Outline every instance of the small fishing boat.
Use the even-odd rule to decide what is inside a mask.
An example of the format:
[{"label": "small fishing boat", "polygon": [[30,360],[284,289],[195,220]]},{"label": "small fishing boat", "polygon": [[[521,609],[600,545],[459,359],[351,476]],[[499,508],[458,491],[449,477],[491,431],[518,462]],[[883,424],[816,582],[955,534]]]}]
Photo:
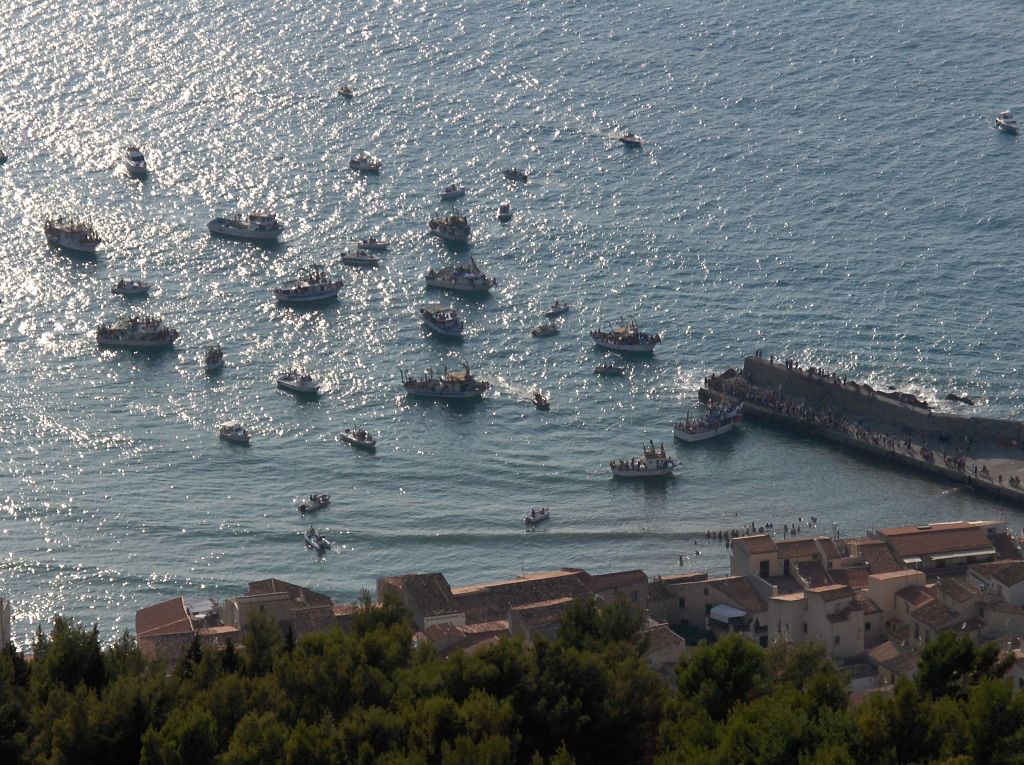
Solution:
[{"label": "small fishing boat", "polygon": [[290,304],[302,304],[316,302],[335,298],[343,285],[343,280],[332,280],[322,265],[314,264],[302,269],[299,276],[291,286],[276,288],[272,292],[278,302]]},{"label": "small fishing boat", "polygon": [[543,507],[539,508],[534,508],[522,519],[527,526],[532,527],[537,525],[550,518],[550,507]]},{"label": "small fishing boat", "polygon": [[533,403],[536,409],[545,411],[550,409],[550,400],[539,391],[535,391],[533,394]]},{"label": "small fishing boat", "polygon": [[408,396],[447,399],[465,399],[480,398],[484,392],[490,388],[490,382],[475,379],[468,364],[463,363],[463,371],[449,371],[446,367],[440,376],[435,375],[433,370],[428,370],[424,376],[417,378],[402,370],[402,382]]},{"label": "small fishing boat", "polygon": [[382,166],[381,160],[374,157],[366,152],[359,152],[350,159],[349,164],[350,168],[359,172],[368,173],[378,173]]},{"label": "small fishing boat", "polygon": [[496,279],[488,276],[477,267],[475,261],[471,259],[470,264],[452,267],[446,267],[436,271],[432,268],[425,273],[425,282],[427,286],[448,290],[467,292],[488,293],[497,283]]},{"label": "small fishing boat", "polygon": [[706,440],[732,431],[742,418],[742,404],[733,408],[711,408],[700,418],[691,418],[688,412],[686,420],[675,423],[673,429],[674,439],[686,442],[696,442]]},{"label": "small fishing boat", "polygon": [[211,373],[222,369],[224,365],[224,355],[223,351],[219,345],[215,345],[207,348],[204,355],[204,364],[206,372]]},{"label": "small fishing boat", "polygon": [[613,477],[629,479],[641,479],[663,477],[670,476],[679,463],[673,458],[667,455],[663,444],[660,448],[655,448],[652,441],[650,446],[644,446],[644,456],[640,458],[612,460],[608,463]]},{"label": "small fishing boat", "polygon": [[358,242],[356,247],[360,250],[369,251],[381,251],[386,250],[389,246],[389,242],[386,240],[380,240],[372,236],[370,236]]},{"label": "small fishing boat", "polygon": [[373,267],[380,263],[380,258],[370,252],[359,249],[352,251],[344,252],[341,257],[341,262],[346,265]]},{"label": "small fishing boat", "polygon": [[264,212],[253,212],[244,217],[239,214],[228,217],[215,217],[206,224],[210,234],[228,237],[268,242],[274,242],[278,241],[284,229],[284,225],[278,222],[274,213]]},{"label": "small fishing boat", "polygon": [[330,496],[325,493],[315,493],[297,501],[297,508],[300,513],[314,512],[326,507],[330,504]]},{"label": "small fishing boat", "polygon": [[452,184],[444,188],[440,194],[440,199],[443,201],[454,201],[466,195],[466,188],[456,184]]},{"label": "small fishing boat", "polygon": [[420,318],[426,327],[437,334],[449,337],[463,337],[464,323],[458,316],[457,312],[453,307],[436,304],[422,306],[419,310]]},{"label": "small fishing boat", "polygon": [[122,318],[112,324],[101,324],[96,331],[97,344],[101,347],[146,351],[159,351],[172,348],[179,335],[177,330],[167,326],[158,318],[150,316]]},{"label": "small fishing boat", "polygon": [[276,378],[277,387],[284,390],[302,395],[314,396],[318,394],[320,385],[309,373],[303,370],[296,369],[292,369]]},{"label": "small fishing boat", "polygon": [[998,129],[1009,134],[1016,135],[1020,132],[1018,123],[1010,111],[1005,111],[996,117],[995,122]]},{"label": "small fishing boat", "polygon": [[590,332],[591,337],[598,346],[621,352],[640,353],[652,353],[656,345],[662,341],[659,334],[650,334],[639,330],[635,321],[631,320],[623,325],[606,331],[600,329]]},{"label": "small fishing boat", "polygon": [[513,216],[513,212],[509,202],[502,202],[499,206],[497,213],[497,220],[500,222],[509,222]]},{"label": "small fishing boat", "polygon": [[220,425],[219,430],[219,436],[222,440],[233,443],[242,444],[249,444],[251,437],[249,432],[238,422],[225,422]]},{"label": "small fishing boat", "polygon": [[61,217],[47,219],[44,224],[44,230],[48,244],[64,249],[91,254],[95,253],[102,240],[91,225],[87,222]]},{"label": "small fishing boat", "polygon": [[614,364],[606,363],[595,367],[594,373],[603,376],[622,376],[625,372],[625,367],[613,365]]},{"label": "small fishing boat", "polygon": [[535,338],[547,337],[556,334],[559,330],[559,325],[553,321],[539,325],[531,330],[531,335]]},{"label": "small fishing boat", "polygon": [[346,428],[340,436],[341,440],[350,445],[356,448],[368,451],[375,451],[377,443],[376,439],[367,431],[363,429],[354,430]]},{"label": "small fishing boat", "polygon": [[338,90],[338,94],[343,97],[347,99],[353,99],[354,93],[351,88],[347,86],[344,86]]},{"label": "small fishing boat", "polygon": [[312,526],[304,533],[304,540],[307,547],[321,555],[331,549],[331,544],[325,537],[320,534]]},{"label": "small fishing boat", "polygon": [[618,136],[618,140],[627,147],[633,147],[638,148],[642,146],[642,139],[630,132],[628,132]]},{"label": "small fishing boat", "polygon": [[560,303],[557,299],[544,313],[545,317],[552,318],[562,315],[570,311],[572,307],[571,304],[566,304]]},{"label": "small fishing boat", "polygon": [[439,237],[444,241],[456,244],[465,244],[471,236],[471,228],[466,217],[453,214],[429,220],[428,225],[430,235]]},{"label": "small fishing boat", "polygon": [[119,281],[111,287],[111,293],[117,295],[129,297],[134,296],[147,296],[153,284],[144,281],[128,279],[119,279]]},{"label": "small fishing boat", "polygon": [[125,148],[122,157],[122,162],[127,173],[132,176],[138,178],[144,178],[148,173],[148,167],[144,156],[139,147],[133,145]]},{"label": "small fishing boat", "polygon": [[526,182],[528,179],[527,173],[516,168],[511,168],[503,171],[505,178],[509,180],[521,182]]}]

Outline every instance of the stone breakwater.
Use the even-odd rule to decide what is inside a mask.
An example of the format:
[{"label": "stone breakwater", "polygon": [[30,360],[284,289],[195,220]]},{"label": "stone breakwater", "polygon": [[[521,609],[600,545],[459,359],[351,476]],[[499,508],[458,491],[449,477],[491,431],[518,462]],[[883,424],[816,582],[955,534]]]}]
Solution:
[{"label": "stone breakwater", "polygon": [[803,368],[790,360],[765,359],[760,353],[745,359],[742,372],[732,369],[705,379],[699,394],[702,401],[743,402],[746,417],[791,428],[925,474],[969,486],[1009,502],[1024,506],[1024,421],[952,415],[932,411],[928,404],[909,394],[878,391],[822,369]]}]

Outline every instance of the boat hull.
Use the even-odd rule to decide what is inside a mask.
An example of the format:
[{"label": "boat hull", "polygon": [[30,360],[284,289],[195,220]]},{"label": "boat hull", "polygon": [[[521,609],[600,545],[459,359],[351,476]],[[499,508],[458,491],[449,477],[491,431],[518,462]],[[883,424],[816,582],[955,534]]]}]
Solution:
[{"label": "boat hull", "polygon": [[489,282],[468,282],[437,280],[427,278],[425,284],[429,287],[453,291],[476,293],[489,293],[494,285]]},{"label": "boat hull", "polygon": [[661,478],[673,475],[674,465],[666,468],[653,468],[641,470],[632,470],[615,468],[611,468],[611,473],[614,478],[625,479],[640,479]]},{"label": "boat hull", "polygon": [[655,350],[656,343],[620,343],[597,337],[593,337],[594,343],[599,347],[619,352],[628,353],[653,353]]},{"label": "boat hull", "polygon": [[294,384],[287,381],[277,380],[277,387],[284,391],[300,395],[311,396],[315,396],[319,395],[319,387],[311,388]]},{"label": "boat hull", "polygon": [[459,400],[478,399],[482,398],[484,391],[474,391],[452,392],[421,390],[414,389],[407,386],[406,391],[408,396],[423,398]]},{"label": "boat hull", "polygon": [[102,348],[134,350],[151,351],[159,351],[172,349],[175,341],[174,339],[166,340],[127,340],[97,339],[98,346]]},{"label": "boat hull", "polygon": [[377,446],[376,441],[363,441],[351,436],[347,434],[341,434],[341,440],[352,447],[366,451],[375,451]]},{"label": "boat hull", "polygon": [[235,444],[248,445],[250,442],[250,436],[240,436],[224,434],[220,434],[220,439],[226,442]]},{"label": "boat hull", "polygon": [[679,427],[674,428],[674,439],[686,442],[697,442],[707,440],[727,433],[733,430],[735,426],[736,422],[725,422],[714,428],[708,429],[703,429],[696,431],[688,431]]},{"label": "boat hull", "polygon": [[62,249],[89,254],[96,254],[98,247],[101,242],[80,242],[68,237],[47,235],[47,241],[50,246],[54,246]]},{"label": "boat hull", "polygon": [[442,336],[456,338],[462,338],[464,333],[464,329],[451,329],[427,319],[423,319],[422,322],[423,326],[432,332]]},{"label": "boat hull", "polygon": [[302,304],[320,302],[335,299],[340,291],[340,286],[312,294],[311,293],[291,294],[286,290],[274,289],[274,296],[278,302],[288,304]]},{"label": "boat hull", "polygon": [[228,225],[214,221],[210,221],[207,225],[208,230],[211,234],[231,238],[267,242],[277,242],[281,234],[281,230],[258,230]]}]

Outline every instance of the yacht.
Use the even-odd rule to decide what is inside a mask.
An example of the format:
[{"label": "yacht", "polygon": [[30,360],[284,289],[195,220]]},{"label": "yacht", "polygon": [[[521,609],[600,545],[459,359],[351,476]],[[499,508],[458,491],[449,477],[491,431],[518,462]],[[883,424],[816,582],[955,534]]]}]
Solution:
[{"label": "yacht", "polygon": [[497,213],[497,220],[500,222],[509,222],[513,216],[512,208],[509,202],[502,202],[499,206]]},{"label": "yacht", "polygon": [[172,348],[179,335],[177,330],[166,326],[159,318],[148,316],[121,319],[112,324],[101,324],[96,331],[97,344],[101,347],[140,350],[160,350]]},{"label": "yacht", "polygon": [[119,279],[119,281],[111,287],[111,293],[128,297],[133,296],[143,296],[147,295],[152,287],[151,283],[146,282],[139,280],[127,279]]},{"label": "yacht", "polygon": [[628,132],[618,136],[619,141],[628,147],[636,147],[638,148],[642,146],[642,139],[630,132]]},{"label": "yacht", "polygon": [[363,429],[354,430],[346,428],[340,436],[342,441],[356,448],[368,451],[375,451],[377,443],[376,439],[367,431]]},{"label": "yacht", "polygon": [[485,293],[489,292],[497,283],[496,279],[488,276],[476,266],[475,261],[471,260],[470,265],[447,267],[435,271],[432,267],[425,273],[425,281],[427,286],[443,289],[466,292]]},{"label": "yacht", "polygon": [[291,392],[303,395],[315,396],[319,394],[320,384],[307,371],[296,369],[292,369],[276,378],[276,383],[278,388]]},{"label": "yacht", "polygon": [[440,194],[440,199],[443,201],[453,201],[465,196],[466,192],[465,188],[457,184],[452,184],[444,188]]},{"label": "yacht", "polygon": [[1005,111],[996,117],[995,122],[997,128],[1009,134],[1016,135],[1019,133],[1019,127],[1017,122],[1010,111]]},{"label": "yacht", "polygon": [[553,321],[541,324],[531,330],[531,335],[535,338],[545,337],[556,334],[559,330],[559,326],[556,322]]},{"label": "yacht", "polygon": [[436,334],[451,337],[463,337],[464,322],[458,318],[457,312],[453,307],[436,304],[421,306],[419,313],[424,325]]},{"label": "yacht", "polygon": [[550,409],[550,401],[548,397],[544,396],[541,391],[535,391],[533,394],[532,401],[537,409],[545,411]]},{"label": "yacht", "polygon": [[572,307],[571,304],[563,304],[556,300],[544,313],[545,317],[552,318],[562,315],[570,311]]},{"label": "yacht", "polygon": [[296,304],[311,303],[335,298],[343,284],[342,280],[332,280],[322,265],[314,264],[302,269],[293,286],[276,288],[272,291],[275,297],[280,303]]},{"label": "yacht", "polygon": [[644,446],[644,456],[640,458],[612,460],[608,465],[614,478],[640,479],[670,476],[679,463],[673,458],[666,454],[664,444],[660,448],[655,448],[652,443],[650,447]]},{"label": "yacht", "polygon": [[537,525],[550,518],[550,508],[546,507],[537,508],[531,509],[530,513],[524,516],[523,520],[526,525],[531,527]]},{"label": "yacht", "polygon": [[352,157],[349,162],[349,167],[354,170],[366,173],[377,173],[380,171],[382,164],[380,160],[365,152],[360,152]]},{"label": "yacht", "polygon": [[325,537],[320,534],[312,526],[304,533],[304,540],[307,547],[321,555],[331,549],[331,544]]},{"label": "yacht", "polygon": [[89,223],[61,216],[56,218],[46,220],[44,224],[44,231],[49,245],[85,253],[95,253],[102,240]]},{"label": "yacht", "polygon": [[733,408],[711,408],[700,418],[691,418],[688,413],[685,420],[674,424],[673,431],[675,439],[686,442],[694,442],[706,440],[732,431],[742,418],[742,404]]},{"label": "yacht", "polygon": [[128,174],[137,178],[142,178],[148,174],[148,167],[144,156],[138,146],[131,145],[125,148],[122,157],[122,162]]},{"label": "yacht", "polygon": [[527,173],[516,168],[505,169],[503,175],[509,180],[522,182],[526,182],[528,179]]},{"label": "yacht", "polygon": [[374,236],[370,236],[357,243],[357,248],[361,250],[370,251],[381,251],[386,250],[389,246],[389,241],[376,239]]},{"label": "yacht", "polygon": [[244,239],[274,242],[278,241],[285,227],[277,221],[275,214],[266,212],[253,212],[244,217],[240,214],[230,217],[216,217],[207,223],[207,228],[211,234]]},{"label": "yacht", "polygon": [[471,235],[471,229],[465,216],[453,214],[430,220],[428,224],[430,234],[438,237],[447,242],[462,244],[468,242]]},{"label": "yacht", "polygon": [[468,365],[464,364],[462,372],[446,370],[438,377],[430,369],[424,376],[417,378],[402,370],[402,383],[408,395],[421,397],[449,399],[463,399],[480,398],[484,392],[490,388],[490,383],[486,381],[481,381],[474,378]]},{"label": "yacht", "polygon": [[215,345],[207,348],[204,354],[204,365],[206,372],[211,373],[220,370],[224,365],[224,355],[223,351],[219,345]]},{"label": "yacht", "polygon": [[330,503],[330,496],[325,493],[314,493],[305,498],[297,501],[297,508],[300,513],[314,512],[327,507]]},{"label": "yacht", "polygon": [[225,422],[220,425],[219,430],[219,438],[232,443],[249,444],[251,439],[250,433],[238,422]]},{"label": "yacht", "polygon": [[590,332],[591,337],[598,346],[621,352],[644,353],[652,353],[656,345],[662,341],[659,334],[652,335],[639,330],[635,321],[631,320],[622,326],[605,331],[600,329]]},{"label": "yacht", "polygon": [[344,252],[341,257],[342,263],[347,265],[364,266],[377,266],[380,262],[380,258],[370,252],[359,249],[352,251]]}]

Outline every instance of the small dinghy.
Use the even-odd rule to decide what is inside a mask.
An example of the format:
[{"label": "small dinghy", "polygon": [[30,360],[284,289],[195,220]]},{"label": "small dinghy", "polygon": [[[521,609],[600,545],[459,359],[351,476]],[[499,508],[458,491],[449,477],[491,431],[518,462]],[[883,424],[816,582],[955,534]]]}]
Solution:
[{"label": "small dinghy", "polygon": [[456,184],[452,184],[444,188],[440,194],[440,199],[443,201],[454,201],[466,195],[466,188]]},{"label": "small dinghy", "polygon": [[297,508],[300,513],[316,512],[330,504],[330,496],[324,493],[318,494],[314,493],[303,499],[298,501]]},{"label": "small dinghy", "polygon": [[497,220],[502,223],[509,222],[513,216],[512,208],[509,202],[504,202],[499,205],[497,213]]},{"label": "small dinghy", "polygon": [[544,313],[545,317],[552,318],[562,315],[570,311],[572,307],[571,304],[566,304],[560,303],[557,299]]},{"label": "small dinghy", "polygon": [[217,371],[223,368],[224,364],[224,355],[223,351],[219,345],[215,345],[207,348],[204,355],[204,362],[205,370],[210,373]]},{"label": "small dinghy", "polygon": [[373,451],[376,449],[377,441],[369,432],[364,429],[353,430],[346,428],[340,436],[342,441],[354,447],[368,451]]},{"label": "small dinghy", "polygon": [[622,376],[625,372],[625,367],[618,366],[611,364],[602,364],[595,367],[594,373],[598,375],[607,376]]},{"label": "small dinghy", "polygon": [[533,403],[538,410],[546,411],[550,409],[550,400],[539,391],[535,391],[533,394]]},{"label": "small dinghy", "polygon": [[331,549],[331,544],[325,537],[320,534],[312,526],[304,533],[304,540],[307,547],[312,550],[318,553],[318,555],[323,555],[326,551]]},{"label": "small dinghy", "polygon": [[239,422],[226,422],[220,425],[219,432],[220,439],[232,443],[249,445],[251,438],[250,434]]},{"label": "small dinghy", "polygon": [[547,337],[556,334],[559,330],[559,326],[557,322],[552,321],[539,325],[531,330],[531,335],[535,338]]},{"label": "small dinghy", "polygon": [[128,297],[137,296],[147,296],[153,284],[144,281],[131,279],[119,279],[119,281],[111,287],[111,293],[117,295]]},{"label": "small dinghy", "polygon": [[546,507],[532,509],[523,519],[525,524],[529,527],[534,527],[550,518],[550,508]]}]

